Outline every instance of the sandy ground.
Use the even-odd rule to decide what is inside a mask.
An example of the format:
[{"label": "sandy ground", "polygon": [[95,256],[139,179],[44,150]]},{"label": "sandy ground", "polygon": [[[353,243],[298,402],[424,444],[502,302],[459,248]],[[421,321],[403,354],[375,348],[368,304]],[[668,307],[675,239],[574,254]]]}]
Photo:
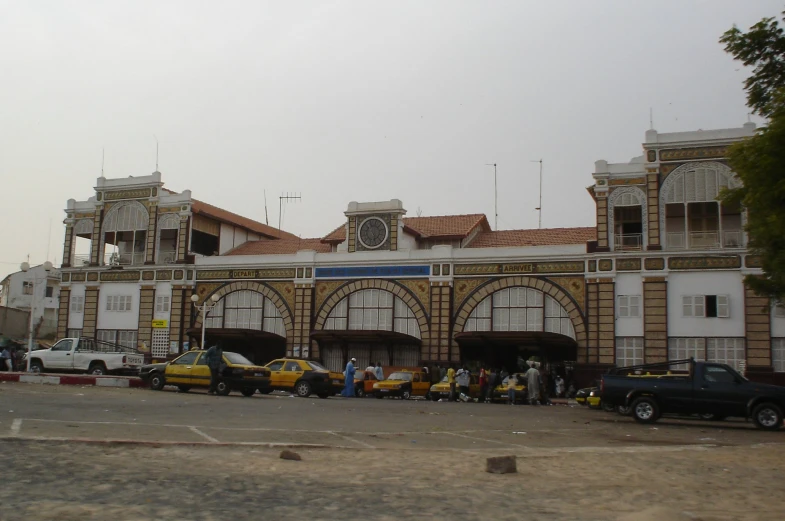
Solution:
[{"label": "sandy ground", "polygon": [[[156,519],[235,520],[346,519],[343,509],[348,506],[356,518],[380,519],[609,520],[632,521],[697,519],[706,520],[782,520],[781,498],[785,496],[785,482],[782,478],[785,451],[782,445],[761,444],[750,447],[633,447],[615,450],[550,448],[518,456],[518,474],[495,475],[484,472],[485,454],[460,451],[338,449],[300,450],[303,462],[280,460],[279,450],[237,447],[138,447],[10,440],[0,442],[3,484],[0,488],[0,520],[78,521],[93,520],[130,521]],[[501,449],[496,455],[510,454]]]}]

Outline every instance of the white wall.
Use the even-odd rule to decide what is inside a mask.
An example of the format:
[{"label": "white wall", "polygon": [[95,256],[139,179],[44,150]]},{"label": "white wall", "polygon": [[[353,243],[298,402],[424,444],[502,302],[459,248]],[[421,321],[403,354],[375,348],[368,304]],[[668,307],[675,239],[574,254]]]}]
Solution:
[{"label": "white wall", "polygon": [[225,223],[221,223],[220,227],[219,248],[219,254],[222,255],[234,247],[234,238],[233,227]]},{"label": "white wall", "polygon": [[775,317],[775,308],[772,303],[771,314],[771,336],[774,338],[781,338],[785,337],[785,317]]},{"label": "white wall", "polygon": [[[70,301],[69,299],[68,328],[71,329],[82,329],[84,322],[84,312],[76,313],[72,312],[70,306]],[[71,290],[71,297],[78,296],[85,297],[85,284],[71,284],[70,288]]]},{"label": "white wall", "polygon": [[[99,297],[97,319],[97,329],[124,329],[133,330],[138,329],[138,322],[140,293],[138,284],[120,283],[102,283],[99,293]],[[111,295],[132,295],[132,303],[131,310],[122,312],[111,311],[106,311],[106,307],[107,297]]]},{"label": "white wall", "polygon": [[[668,336],[673,337],[745,337],[744,301],[744,290],[741,272],[709,272],[675,273],[671,272],[668,276]],[[683,317],[682,302],[682,295],[730,295],[730,318],[701,318]]]},{"label": "white wall", "polygon": [[237,247],[244,243],[248,241],[248,234],[244,229],[240,228],[233,228],[234,239],[233,242],[233,247]]},{"label": "white wall", "polygon": [[615,279],[615,292],[617,297],[621,295],[635,295],[640,296],[641,316],[636,318],[631,317],[619,318],[618,305],[618,298],[616,298],[615,309],[615,324],[616,330],[615,335],[618,337],[625,336],[632,336],[639,337],[643,336],[643,317],[642,278],[640,274],[634,273],[619,273]]}]

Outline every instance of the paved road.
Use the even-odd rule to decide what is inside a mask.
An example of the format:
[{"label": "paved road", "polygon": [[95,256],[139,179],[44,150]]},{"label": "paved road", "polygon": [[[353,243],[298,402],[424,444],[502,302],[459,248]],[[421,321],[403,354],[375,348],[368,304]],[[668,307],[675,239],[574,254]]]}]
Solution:
[{"label": "paved road", "polygon": [[0,385],[0,436],[34,438],[124,440],[148,442],[279,444],[324,445],[335,447],[459,450],[562,448],[566,450],[579,448],[610,449],[638,446],[706,445],[729,446],[785,442],[782,432],[764,432],[743,421],[706,422],[667,418],[651,426],[638,425],[628,418],[575,406],[540,407],[434,402],[424,400],[316,398],[303,399],[280,394],[247,398],[237,395],[225,397],[207,395],[202,392],[182,393],[171,391],[15,384]]}]

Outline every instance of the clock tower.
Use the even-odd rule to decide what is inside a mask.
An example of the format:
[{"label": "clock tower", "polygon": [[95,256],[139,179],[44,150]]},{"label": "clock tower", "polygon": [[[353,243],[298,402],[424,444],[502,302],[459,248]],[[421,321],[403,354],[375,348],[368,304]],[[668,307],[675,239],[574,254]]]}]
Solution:
[{"label": "clock tower", "polygon": [[402,227],[401,218],[406,212],[400,200],[394,199],[389,201],[365,203],[351,202],[345,214],[348,219],[347,226],[348,252],[363,251],[394,251],[398,250],[399,227]]}]

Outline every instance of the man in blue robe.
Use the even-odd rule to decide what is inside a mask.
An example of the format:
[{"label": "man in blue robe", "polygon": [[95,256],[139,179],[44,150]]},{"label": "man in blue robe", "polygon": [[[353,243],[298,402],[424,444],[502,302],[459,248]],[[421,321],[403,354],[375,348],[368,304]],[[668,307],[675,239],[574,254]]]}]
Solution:
[{"label": "man in blue robe", "polygon": [[354,364],[356,361],[355,357],[351,359],[347,364],[345,372],[345,385],[344,389],[341,394],[345,397],[354,397],[355,393],[354,384],[355,369]]}]

